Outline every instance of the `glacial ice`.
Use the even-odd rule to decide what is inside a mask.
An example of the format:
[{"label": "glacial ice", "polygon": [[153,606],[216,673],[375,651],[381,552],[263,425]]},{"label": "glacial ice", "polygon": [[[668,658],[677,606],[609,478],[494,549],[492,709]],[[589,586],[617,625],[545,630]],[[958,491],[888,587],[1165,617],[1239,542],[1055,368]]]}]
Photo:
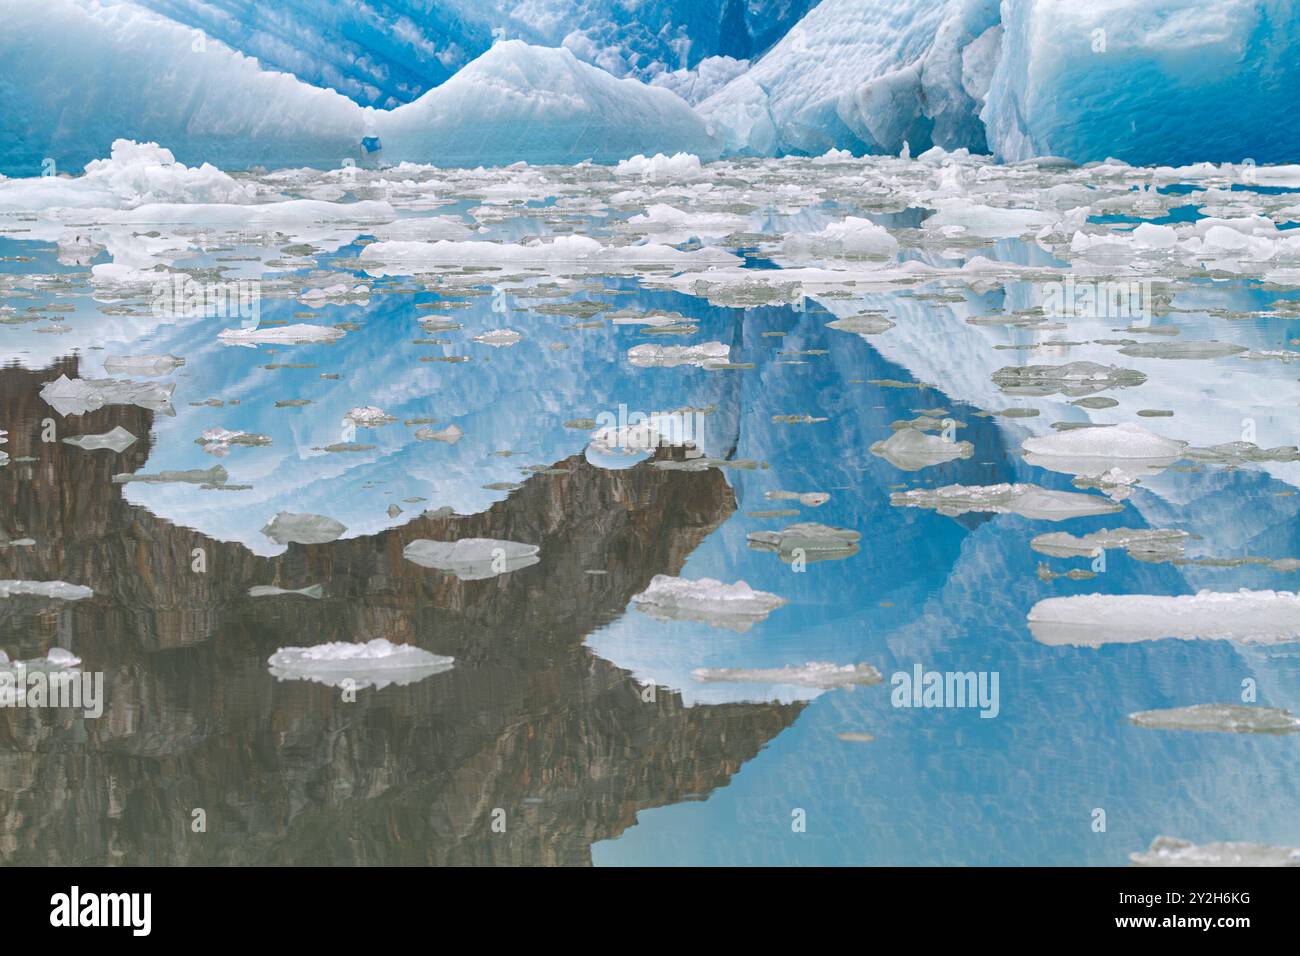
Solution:
[{"label": "glacial ice", "polygon": [[748,632],[755,624],[765,620],[771,612],[788,602],[778,595],[752,589],[744,580],[730,585],[709,577],[693,580],[660,574],[654,576],[646,590],[634,596],[631,601],[638,610],[660,621],[683,620],[695,621],[743,633]]},{"label": "glacial ice", "polygon": [[22,596],[30,596],[64,600],[79,600],[91,597],[94,593],[91,588],[59,581],[0,580],[0,599]]},{"label": "glacial ice", "polygon": [[974,452],[973,443],[966,441],[949,441],[940,436],[927,434],[915,428],[903,428],[896,431],[887,439],[873,443],[869,449],[871,453],[883,458],[901,470],[914,471],[953,460],[971,458]]},{"label": "glacial ice", "polygon": [[1131,643],[1165,638],[1227,640],[1242,643],[1277,644],[1300,641],[1300,595],[1288,592],[1242,590],[1235,592],[1200,591],[1196,594],[1178,596],[1093,594],[1044,599],[1033,606],[1028,615],[1030,629],[1036,639],[1046,644],[1097,647],[1114,643]]},{"label": "glacial ice", "polygon": [[143,383],[124,380],[102,379],[71,379],[62,374],[58,379],[43,386],[40,396],[62,416],[81,415],[108,405],[134,405],[157,412],[171,413],[171,395],[175,387],[174,383]]},{"label": "glacial ice", "polygon": [[275,543],[283,545],[293,543],[308,545],[328,543],[338,539],[348,529],[339,522],[326,516],[311,514],[297,514],[280,511],[262,530],[263,534]]},{"label": "glacial ice", "polygon": [[801,558],[807,562],[843,559],[858,553],[861,534],[855,530],[838,528],[817,523],[805,522],[791,525],[777,532],[753,532],[746,535],[750,549],[775,553],[787,564]]},{"label": "glacial ice", "polygon": [[949,485],[935,489],[920,488],[891,494],[890,501],[893,506],[935,509],[940,514],[956,517],[970,512],[1009,513],[1032,519],[1056,521],[1079,517],[1114,513],[1122,510],[1122,506],[1100,496],[1045,489],[1035,485],[1019,483],[988,486]]},{"label": "glacial ice", "polygon": [[136,437],[120,426],[116,426],[109,431],[101,434],[94,434],[66,437],[62,439],[63,443],[89,451],[105,449],[120,453],[136,441]]},{"label": "glacial ice", "polygon": [[702,682],[729,682],[789,685],[822,689],[847,688],[855,686],[881,683],[883,678],[878,669],[869,664],[842,665],[826,662],[812,661],[805,664],[775,668],[700,668],[692,671],[692,678]]}]

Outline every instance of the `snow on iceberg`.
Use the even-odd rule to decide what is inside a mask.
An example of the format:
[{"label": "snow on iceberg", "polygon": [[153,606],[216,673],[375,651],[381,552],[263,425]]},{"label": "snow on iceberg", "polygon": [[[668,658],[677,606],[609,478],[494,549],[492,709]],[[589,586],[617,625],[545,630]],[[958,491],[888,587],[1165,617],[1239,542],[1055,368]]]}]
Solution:
[{"label": "snow on iceberg", "polygon": [[359,689],[373,686],[378,689],[394,684],[402,686],[451,669],[454,658],[434,654],[412,645],[394,644],[381,637],[364,643],[335,642],[307,647],[286,647],[278,650],[267,660],[271,674],[281,680],[309,680],[331,686],[348,686]]},{"label": "snow on iceberg", "polygon": [[631,599],[638,610],[659,621],[683,620],[700,622],[710,626],[725,628],[741,633],[748,632],[754,624],[765,620],[771,612],[788,602],[778,595],[752,589],[744,580],[730,585],[709,577],[693,580],[656,574],[646,589]]}]

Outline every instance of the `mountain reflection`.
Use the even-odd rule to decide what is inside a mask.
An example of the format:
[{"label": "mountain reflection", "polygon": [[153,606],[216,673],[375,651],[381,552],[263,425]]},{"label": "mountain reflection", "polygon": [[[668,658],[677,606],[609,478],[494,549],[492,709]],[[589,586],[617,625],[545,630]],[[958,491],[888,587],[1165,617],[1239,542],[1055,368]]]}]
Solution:
[{"label": "mountain reflection", "polygon": [[[801,704],[731,704],[685,707],[675,691],[644,687],[582,645],[589,632],[618,616],[655,573],[675,574],[702,539],[736,509],[733,492],[719,472],[664,471],[646,462],[625,471],[601,471],[577,455],[538,475],[483,514],[421,517],[377,535],[301,547],[270,559],[168,522],[124,501],[111,475],[144,469],[153,413],[133,406],[113,406],[60,420],[37,395],[42,384],[78,372],[75,358],[37,372],[14,367],[0,370],[0,400],[12,461],[0,470],[0,542],[31,537],[33,547],[0,547],[0,578],[68,581],[94,588],[94,598],[66,604],[15,598],[0,602],[3,647],[14,657],[33,658],[58,644],[82,657],[82,670],[105,672],[105,710],[97,721],[70,710],[0,709],[0,862],[19,864],[588,864],[592,842],[613,838],[635,822],[639,810],[708,795],[799,716]],[[359,691],[351,703],[335,687],[274,680],[265,662],[278,647],[378,637],[455,657],[454,669],[407,686]],[[540,544],[542,563],[489,580],[465,581],[404,561],[401,549],[415,538],[451,539],[498,538]],[[141,439],[121,454],[41,441],[45,418],[55,418],[60,438],[124,428]],[[246,596],[258,583],[294,588],[323,583],[325,598]],[[206,812],[206,833],[192,831],[193,811]],[[206,571],[193,571],[194,549],[203,549]]]}]

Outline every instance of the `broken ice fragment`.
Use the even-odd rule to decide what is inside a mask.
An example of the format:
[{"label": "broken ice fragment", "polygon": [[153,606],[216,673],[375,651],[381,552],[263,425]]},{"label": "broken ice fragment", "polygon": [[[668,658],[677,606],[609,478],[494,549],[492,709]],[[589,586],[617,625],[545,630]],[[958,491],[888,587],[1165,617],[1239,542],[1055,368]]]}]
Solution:
[{"label": "broken ice fragment", "polygon": [[935,509],[938,513],[954,517],[970,512],[1009,513],[1032,519],[1056,521],[1076,517],[1114,513],[1122,510],[1122,506],[1099,496],[1044,489],[1035,484],[1003,484],[988,486],[951,485],[935,489],[915,489],[891,494],[891,505]]},{"label": "broken ice fragment", "polygon": [[185,364],[185,359],[168,354],[163,355],[115,356],[107,358],[104,363],[105,370],[111,374],[116,375],[147,377],[157,377],[167,375]]},{"label": "broken ice fragment", "polygon": [[1154,563],[1170,561],[1183,557],[1185,541],[1190,537],[1188,533],[1180,530],[1119,528],[1102,530],[1078,537],[1065,532],[1053,532],[1037,536],[1029,542],[1033,550],[1058,558],[1095,557],[1099,550],[1123,549],[1134,559]]},{"label": "broken ice fragment", "polygon": [[264,344],[304,344],[333,343],[346,334],[343,329],[303,324],[291,324],[290,325],[253,328],[225,329],[218,334],[218,341],[225,345],[252,347]]},{"label": "broken ice fragment", "polygon": [[167,483],[177,483],[196,484],[204,486],[218,486],[225,485],[229,477],[227,471],[219,464],[209,469],[167,470],[156,473],[125,473],[113,475],[112,481],[119,484],[137,482],[160,484]]},{"label": "broken ice fragment", "polygon": [[449,444],[455,444],[464,436],[464,432],[459,426],[452,424],[440,430],[434,430],[424,427],[417,429],[413,436],[418,440],[443,442]]},{"label": "broken ice fragment", "polygon": [[171,395],[175,387],[174,383],[146,383],[109,379],[70,379],[64,375],[42,387],[40,396],[62,416],[81,415],[108,405],[135,405],[150,410],[174,414],[171,405]]},{"label": "broken ice fragment", "polygon": [[222,457],[228,453],[231,445],[252,446],[262,446],[271,444],[271,440],[269,436],[238,431],[232,431],[222,428],[213,428],[204,431],[196,443],[202,446],[204,451],[218,457]]},{"label": "broken ice fragment", "polygon": [[452,574],[461,580],[482,580],[538,564],[540,546],[504,540],[479,538],[466,538],[451,542],[417,539],[408,544],[403,551],[404,558],[418,565]]},{"label": "broken ice fragment", "polygon": [[840,688],[881,683],[883,678],[879,671],[871,664],[842,665],[826,662],[808,662],[804,665],[775,668],[702,668],[691,671],[693,679],[702,682],[729,682],[788,685],[824,689]]},{"label": "broken ice fragment", "polygon": [[720,342],[708,342],[692,345],[661,346],[650,344],[636,346],[628,350],[628,357],[631,364],[642,368],[659,367],[671,368],[686,365],[704,368],[709,368],[730,362],[730,347]]},{"label": "broken ice fragment", "polygon": [[248,592],[250,597],[263,597],[284,595],[291,596],[295,595],[318,599],[323,596],[323,585],[317,584],[297,589],[285,589],[277,586],[267,585],[259,585],[251,587]]},{"label": "broken ice fragment", "polygon": [[770,500],[797,500],[806,507],[818,507],[830,500],[830,495],[823,492],[813,492],[799,493],[779,490],[766,492],[765,497]]},{"label": "broken ice fragment", "polygon": [[1067,396],[1078,397],[1113,388],[1133,387],[1146,382],[1146,375],[1138,371],[1084,361],[1078,361],[1059,366],[1041,365],[1004,367],[993,373],[992,379],[1005,393],[1027,395],[1047,395],[1059,392]]},{"label": "broken ice fragment", "polygon": [[1166,359],[1197,360],[1221,358],[1246,352],[1246,347],[1223,342],[1211,341],[1198,342],[1190,341],[1150,342],[1127,345],[1119,349],[1120,354],[1132,357]]},{"label": "broken ice fragment", "polygon": [[1240,704],[1201,704],[1185,707],[1140,712],[1129,715],[1129,720],[1138,727],[1156,729],[1207,732],[1281,734],[1300,732],[1300,720],[1284,709]]},{"label": "broken ice fragment", "polygon": [[956,442],[909,427],[896,431],[887,439],[873,443],[869,449],[871,453],[883,458],[901,470],[914,471],[957,459],[967,459],[973,457],[974,447],[971,442],[965,441]]},{"label": "broken ice fragment", "polygon": [[473,337],[474,341],[496,348],[512,346],[522,340],[523,336],[515,330],[508,328],[501,328],[492,330]]},{"label": "broken ice fragment", "polygon": [[646,589],[631,599],[637,609],[659,621],[682,620],[697,621],[715,627],[725,628],[741,633],[749,631],[754,624],[765,620],[770,612],[788,603],[785,599],[773,594],[754,590],[744,580],[731,585],[709,578],[694,580],[656,574]]},{"label": "broken ice fragment", "polygon": [[1131,643],[1168,638],[1186,639],[1227,640],[1243,643],[1274,644],[1300,642],[1300,596],[1289,592],[1242,590],[1235,592],[1202,591],[1197,594],[1178,596],[1093,594],[1044,599],[1035,604],[1028,614],[1029,627],[1035,638],[1044,644],[1098,647],[1108,644]]},{"label": "broken ice fragment", "polygon": [[22,596],[29,596],[71,601],[92,597],[94,592],[91,588],[59,581],[0,580],[0,599]]},{"label": "broken ice fragment", "polygon": [[374,406],[362,406],[352,408],[345,416],[345,421],[358,427],[375,428],[396,421],[395,417]]},{"label": "broken ice fragment", "polygon": [[1027,463],[1061,473],[1084,476],[1099,476],[1120,464],[1128,476],[1139,478],[1157,474],[1176,462],[1188,443],[1158,435],[1136,424],[1126,423],[1112,426],[1090,426],[1027,439],[1022,443]]},{"label": "broken ice fragment", "polygon": [[63,438],[63,442],[88,451],[101,450],[109,450],[120,453],[136,441],[135,436],[121,426],[117,426],[108,432],[96,435],[85,435]]},{"label": "broken ice fragment", "polygon": [[881,334],[893,328],[896,324],[883,315],[867,313],[844,317],[827,323],[827,327],[841,331],[856,334],[864,338],[869,335]]},{"label": "broken ice fragment", "polygon": [[300,514],[279,512],[260,532],[277,544],[321,544],[335,541],[347,530],[345,526],[333,518],[314,514]]},{"label": "broken ice fragment", "polygon": [[363,643],[335,642],[307,647],[286,647],[278,650],[267,660],[271,674],[281,680],[308,680],[334,687],[345,686],[360,689],[371,687],[381,689],[391,684],[403,686],[448,670],[454,665],[454,658],[434,654],[412,645],[394,644],[382,637]]},{"label": "broken ice fragment", "polygon": [[1185,840],[1166,836],[1158,836],[1146,852],[1129,854],[1132,865],[1146,867],[1300,867],[1300,848],[1295,848],[1243,842],[1225,842],[1197,845]]},{"label": "broken ice fragment", "polygon": [[787,564],[799,559],[809,562],[847,558],[858,552],[861,535],[857,531],[832,527],[816,523],[795,523],[778,532],[753,532],[746,536],[751,549],[776,553]]}]

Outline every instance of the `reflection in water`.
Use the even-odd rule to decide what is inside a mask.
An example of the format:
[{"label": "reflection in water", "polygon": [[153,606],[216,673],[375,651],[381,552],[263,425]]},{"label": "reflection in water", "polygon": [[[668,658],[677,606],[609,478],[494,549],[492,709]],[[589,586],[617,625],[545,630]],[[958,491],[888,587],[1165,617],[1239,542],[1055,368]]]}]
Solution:
[{"label": "reflection in water", "polygon": [[[707,796],[796,718],[803,705],[734,703],[685,707],[677,692],[642,684],[582,646],[588,633],[616,618],[657,573],[676,574],[697,544],[735,510],[734,494],[719,471],[660,470],[647,461],[621,472],[596,469],[578,454],[529,479],[507,499],[474,516],[421,517],[379,534],[289,549],[269,559],[163,520],[125,502],[111,475],[143,468],[148,443],[93,454],[41,441],[41,384],[78,371],[75,358],[37,372],[9,367],[0,372],[0,398],[8,417],[10,465],[0,470],[0,536],[35,539],[35,546],[0,548],[0,578],[63,579],[93,587],[94,598],[71,604],[12,600],[0,602],[0,620],[10,651],[29,658],[61,645],[81,656],[83,670],[106,673],[106,708],[100,721],[62,710],[0,710],[0,860],[15,864],[334,863],[581,864],[590,862],[591,843],[619,835],[642,809]],[[385,638],[456,658],[454,668],[410,685],[358,691],[355,702],[320,684],[275,681],[265,663],[277,647]],[[486,580],[463,580],[403,560],[402,549],[414,539],[503,538],[540,544],[541,563]],[[153,413],[134,406],[108,406],[79,418],[79,432],[149,434]],[[254,584],[294,588],[323,581],[323,598],[247,596]],[[192,831],[196,809],[206,811],[206,833]]]}]

